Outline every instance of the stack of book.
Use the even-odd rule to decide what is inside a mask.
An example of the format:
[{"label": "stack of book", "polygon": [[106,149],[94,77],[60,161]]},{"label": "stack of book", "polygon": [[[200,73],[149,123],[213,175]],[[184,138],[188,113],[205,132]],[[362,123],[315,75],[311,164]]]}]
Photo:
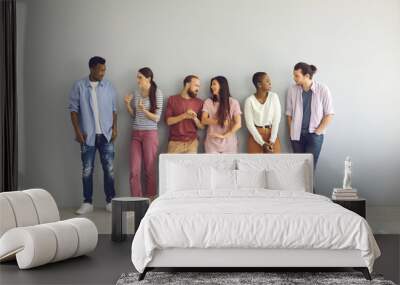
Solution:
[{"label": "stack of book", "polygon": [[334,188],[332,195],[332,199],[339,200],[352,200],[360,198],[358,196],[358,194],[357,189],[350,189]]}]

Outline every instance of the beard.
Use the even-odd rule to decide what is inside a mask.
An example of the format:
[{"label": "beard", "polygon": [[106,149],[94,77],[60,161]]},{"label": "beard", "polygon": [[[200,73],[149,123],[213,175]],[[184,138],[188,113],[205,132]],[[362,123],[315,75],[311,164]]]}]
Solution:
[{"label": "beard", "polygon": [[188,94],[191,98],[195,98],[197,96],[197,92],[193,92],[192,90],[188,90],[187,92]]}]

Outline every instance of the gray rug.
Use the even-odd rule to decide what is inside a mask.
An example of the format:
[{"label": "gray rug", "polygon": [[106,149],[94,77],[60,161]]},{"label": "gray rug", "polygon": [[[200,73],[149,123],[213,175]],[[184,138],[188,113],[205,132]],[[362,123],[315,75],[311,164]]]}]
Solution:
[{"label": "gray rug", "polygon": [[384,280],[382,276],[378,275],[372,275],[373,281],[366,280],[360,272],[319,272],[315,273],[309,272],[223,272],[148,272],[144,280],[138,282],[138,273],[134,273],[122,274],[116,285],[153,284],[161,285],[166,284],[174,285],[197,284],[211,284],[215,285],[219,284],[226,285],[267,284],[280,285],[303,284],[325,284],[332,285],[363,284],[396,285],[392,281]]}]

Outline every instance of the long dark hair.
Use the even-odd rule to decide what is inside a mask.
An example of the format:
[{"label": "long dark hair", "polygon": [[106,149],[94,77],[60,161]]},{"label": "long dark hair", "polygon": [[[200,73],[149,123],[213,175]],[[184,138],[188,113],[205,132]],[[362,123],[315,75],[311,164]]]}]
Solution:
[{"label": "long dark hair", "polygon": [[[213,78],[212,78],[210,82],[210,91],[212,95],[212,99],[214,102],[218,101],[219,103],[218,109],[217,113],[218,123],[221,127],[224,127],[224,121],[229,117],[230,109],[230,101],[231,93],[230,95],[228,80],[223,76],[217,76]],[[217,96],[213,94],[212,93],[211,85],[214,80],[217,81],[220,87],[218,96]]]},{"label": "long dark hair", "polygon": [[308,64],[304,62],[299,62],[294,66],[294,70],[301,70],[301,72],[304,76],[307,74],[309,75],[310,79],[312,79],[314,74],[316,73],[317,69],[317,67],[311,64]]},{"label": "long dark hair", "polygon": [[138,70],[138,72],[142,74],[144,77],[149,78],[150,78],[150,82],[151,84],[149,92],[150,106],[150,110],[148,110],[152,113],[155,113],[156,109],[158,109],[157,106],[156,97],[157,85],[153,79],[153,74],[152,70],[148,67],[145,67]]}]

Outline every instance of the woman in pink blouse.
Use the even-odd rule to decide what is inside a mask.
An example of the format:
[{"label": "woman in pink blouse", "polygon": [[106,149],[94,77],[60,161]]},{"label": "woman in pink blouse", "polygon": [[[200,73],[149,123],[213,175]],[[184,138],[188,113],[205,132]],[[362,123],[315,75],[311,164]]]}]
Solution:
[{"label": "woman in pink blouse", "polygon": [[203,125],[208,125],[205,143],[205,153],[237,153],[238,149],[238,142],[236,133],[241,127],[241,115],[240,104],[236,99],[232,98],[230,94],[228,82],[226,78],[222,76],[218,76],[211,79],[210,88],[211,98],[206,99],[203,105],[202,122]]}]

